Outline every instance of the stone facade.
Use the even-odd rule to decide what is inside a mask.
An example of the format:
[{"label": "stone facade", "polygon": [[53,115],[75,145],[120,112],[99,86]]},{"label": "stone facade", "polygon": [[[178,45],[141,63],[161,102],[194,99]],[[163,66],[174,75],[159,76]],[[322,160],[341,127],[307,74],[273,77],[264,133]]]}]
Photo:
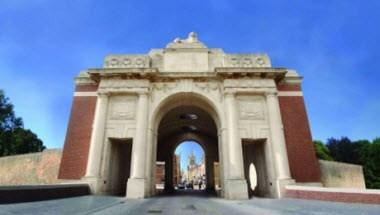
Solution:
[{"label": "stone facade", "polygon": [[[85,70],[76,79],[76,88],[70,121],[65,143],[59,177],[65,179],[78,179],[90,183],[93,193],[105,193],[119,168],[111,168],[112,142],[118,140],[132,145],[132,151],[129,157],[130,169],[126,192],[127,198],[144,198],[155,194],[155,169],[157,160],[165,162],[165,177],[170,178],[164,189],[171,189],[173,172],[173,156],[176,145],[185,140],[195,140],[203,147],[205,152],[207,187],[214,190],[214,163],[218,162],[221,196],[230,199],[248,199],[248,188],[244,160],[260,167],[256,175],[265,175],[265,186],[270,197],[283,197],[285,185],[297,182],[320,182],[320,174],[317,160],[314,153],[308,121],[301,90],[301,78],[295,71],[282,68],[273,68],[268,56],[264,54],[227,54],[221,49],[211,49],[199,41],[195,33],[191,33],[187,39],[177,39],[170,43],[163,49],[152,49],[148,54],[126,55],[110,55],[106,57],[103,68]],[[254,163],[256,159],[243,159],[244,150],[262,150],[263,155],[260,163]],[[261,147],[242,147],[242,141],[255,144],[260,141]],[[186,114],[195,114],[197,119],[187,119]]]}]

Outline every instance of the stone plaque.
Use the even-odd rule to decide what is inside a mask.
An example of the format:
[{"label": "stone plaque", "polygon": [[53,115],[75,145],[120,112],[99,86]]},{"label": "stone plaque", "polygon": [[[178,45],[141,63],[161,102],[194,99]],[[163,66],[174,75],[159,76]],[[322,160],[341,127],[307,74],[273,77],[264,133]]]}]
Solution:
[{"label": "stone plaque", "polygon": [[110,119],[115,120],[123,120],[134,119],[135,115],[136,103],[134,99],[122,97],[115,97],[111,99],[110,108]]},{"label": "stone plaque", "polygon": [[239,100],[239,115],[240,119],[253,120],[263,120],[265,119],[264,110],[264,103],[262,99],[243,99]]}]

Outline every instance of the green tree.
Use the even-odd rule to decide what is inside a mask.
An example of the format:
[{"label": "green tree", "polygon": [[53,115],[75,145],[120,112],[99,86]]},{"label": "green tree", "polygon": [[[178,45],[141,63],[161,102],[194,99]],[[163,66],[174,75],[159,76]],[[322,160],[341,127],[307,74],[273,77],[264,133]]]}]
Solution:
[{"label": "green tree", "polygon": [[342,137],[341,139],[329,138],[326,145],[331,154],[332,158],[337,161],[349,163],[358,164],[363,166],[363,171],[365,179],[366,187],[374,189],[380,189],[380,138],[376,138],[371,142],[367,140],[363,140],[353,141],[346,137]]},{"label": "green tree", "polygon": [[329,150],[323,142],[318,140],[314,140],[316,141],[313,141],[317,158],[323,160],[327,160],[331,161],[334,160],[331,155]]},{"label": "green tree", "polygon": [[3,90],[0,90],[0,156],[5,156],[10,155],[19,154],[42,151],[45,147],[40,139],[31,131],[25,128],[24,130],[22,118],[16,117],[13,108],[13,106],[5,95]]},{"label": "green tree", "polygon": [[330,152],[334,160],[341,162],[343,162],[355,164],[360,164],[360,158],[359,153],[360,149],[360,145],[356,144],[346,137],[342,137],[341,139],[329,138],[326,145]]},{"label": "green tree", "polygon": [[369,141],[363,142],[361,142],[361,146],[360,155],[361,165],[363,166],[363,170],[365,178],[366,186],[368,188],[376,189],[380,189],[380,138],[377,138],[372,141],[372,143],[369,143]]}]

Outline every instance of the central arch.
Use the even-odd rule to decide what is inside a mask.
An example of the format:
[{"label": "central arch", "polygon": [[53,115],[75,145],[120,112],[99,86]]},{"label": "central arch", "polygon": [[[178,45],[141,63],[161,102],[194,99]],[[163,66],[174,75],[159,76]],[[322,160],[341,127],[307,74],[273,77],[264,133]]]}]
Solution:
[{"label": "central arch", "polygon": [[[191,140],[200,144],[204,150],[205,156],[206,190],[215,190],[220,191],[222,182],[222,163],[220,159],[221,147],[219,132],[221,119],[216,110],[215,105],[203,95],[192,93],[178,93],[169,96],[160,103],[153,113],[152,122],[153,143],[152,154],[152,158],[148,170],[150,175],[152,194],[156,194],[155,184],[156,176],[156,166],[157,162],[165,164],[165,192],[170,192],[174,190],[173,177],[173,157],[176,147],[181,143],[187,140]],[[218,181],[215,183],[215,175],[217,175]]]}]

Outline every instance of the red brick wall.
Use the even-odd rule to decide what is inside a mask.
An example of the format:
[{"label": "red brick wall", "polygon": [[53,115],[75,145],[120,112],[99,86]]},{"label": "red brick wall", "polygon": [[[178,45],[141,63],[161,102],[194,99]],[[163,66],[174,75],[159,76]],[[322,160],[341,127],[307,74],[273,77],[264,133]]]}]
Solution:
[{"label": "red brick wall", "polygon": [[155,183],[158,184],[164,183],[165,179],[165,168],[164,164],[156,164],[156,168]]},{"label": "red brick wall", "polygon": [[[320,170],[317,158],[316,157],[311,134],[307,115],[303,97],[301,96],[279,96],[279,101],[283,124],[288,155],[291,174],[294,179],[298,182],[320,182]],[[279,85],[278,88],[281,91],[301,91],[300,85]]]},{"label": "red brick wall", "polygon": [[92,92],[97,91],[98,86],[94,84],[89,84],[87,85],[78,85],[75,87],[75,91],[78,92]]},{"label": "red brick wall", "polygon": [[378,193],[373,193],[367,192],[363,189],[362,193],[348,192],[338,192],[340,191],[335,192],[327,191],[329,190],[323,191],[296,190],[294,189],[287,189],[285,195],[287,198],[308,199],[312,200],[333,201],[338,202],[355,203],[378,204],[380,204],[380,194]]},{"label": "red brick wall", "polygon": [[[64,146],[60,168],[58,176],[59,179],[79,179],[85,175],[87,163],[92,127],[93,120],[95,111],[97,96],[76,96],[73,100],[72,108]],[[96,86],[92,85],[87,85],[85,86],[77,86],[76,88],[77,92],[79,90],[83,92],[96,91]]]},{"label": "red brick wall", "polygon": [[277,87],[278,90],[281,91],[301,91],[301,86],[298,84],[278,84]]}]

